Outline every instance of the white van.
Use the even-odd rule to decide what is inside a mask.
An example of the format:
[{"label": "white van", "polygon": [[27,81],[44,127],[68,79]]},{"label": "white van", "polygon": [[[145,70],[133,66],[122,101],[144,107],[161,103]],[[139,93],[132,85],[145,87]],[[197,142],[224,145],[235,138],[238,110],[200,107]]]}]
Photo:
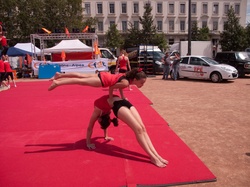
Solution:
[{"label": "white van", "polygon": [[108,60],[108,67],[110,72],[113,73],[115,72],[117,57],[115,57],[115,55],[107,48],[99,48],[101,53],[101,57],[103,58],[107,58]]}]

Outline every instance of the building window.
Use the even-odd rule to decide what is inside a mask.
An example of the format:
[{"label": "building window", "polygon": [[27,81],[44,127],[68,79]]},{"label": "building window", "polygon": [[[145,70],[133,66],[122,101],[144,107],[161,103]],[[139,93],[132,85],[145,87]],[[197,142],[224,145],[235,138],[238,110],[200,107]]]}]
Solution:
[{"label": "building window", "polygon": [[213,29],[214,31],[218,30],[218,21],[213,21]]},{"label": "building window", "polygon": [[194,3],[192,4],[191,5],[191,12],[192,14],[196,14],[197,10],[196,9],[196,4]]},{"label": "building window", "polygon": [[127,21],[122,21],[122,31],[125,32],[127,31]]},{"label": "building window", "polygon": [[158,31],[162,31],[163,24],[162,21],[157,21],[157,29]]},{"label": "building window", "polygon": [[162,10],[162,3],[157,3],[157,13],[163,14],[161,13],[163,13]]},{"label": "building window", "polygon": [[219,4],[214,4],[213,7],[213,14],[218,14],[219,10]]},{"label": "building window", "polygon": [[85,13],[87,14],[91,14],[90,3],[85,3]]},{"label": "building window", "polygon": [[127,4],[126,3],[122,3],[122,13],[125,14],[127,13]]},{"label": "building window", "polygon": [[168,42],[169,46],[170,45],[174,44],[174,39],[169,39]]},{"label": "building window", "polygon": [[185,21],[181,20],[180,23],[180,31],[185,31]]},{"label": "building window", "polygon": [[110,21],[110,27],[115,24],[115,21]]},{"label": "building window", "polygon": [[207,21],[204,21],[203,19],[202,24],[202,28],[208,27],[207,26]]},{"label": "building window", "polygon": [[100,21],[98,23],[98,31],[102,32],[103,30],[103,23],[104,22]]},{"label": "building window", "polygon": [[207,14],[208,12],[208,6],[205,2],[202,6],[202,12],[203,14]]},{"label": "building window", "polygon": [[171,3],[169,5],[169,12],[170,14],[174,14],[174,5],[175,4]]},{"label": "building window", "polygon": [[134,21],[134,28],[139,30],[139,21]]},{"label": "building window", "polygon": [[169,31],[172,31],[173,33],[174,29],[174,22],[175,21],[171,20],[169,22]]},{"label": "building window", "polygon": [[114,3],[110,3],[109,6],[109,12],[110,14],[114,14],[115,12],[115,4]]},{"label": "building window", "polygon": [[98,14],[102,14],[103,12],[103,7],[102,3],[97,3],[97,12]]},{"label": "building window", "polygon": [[224,13],[226,16],[229,10],[229,4],[225,4],[224,7]]},{"label": "building window", "polygon": [[185,4],[180,4],[180,12],[181,14],[185,14]]},{"label": "building window", "polygon": [[134,3],[133,7],[134,9],[133,8],[133,13],[138,14],[139,12],[139,3]]},{"label": "building window", "polygon": [[235,4],[235,14],[239,15],[240,13],[240,4]]}]

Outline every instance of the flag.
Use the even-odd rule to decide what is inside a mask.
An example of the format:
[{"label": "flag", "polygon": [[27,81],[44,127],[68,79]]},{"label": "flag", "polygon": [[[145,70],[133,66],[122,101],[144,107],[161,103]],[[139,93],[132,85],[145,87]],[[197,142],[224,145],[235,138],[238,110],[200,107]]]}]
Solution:
[{"label": "flag", "polygon": [[70,34],[66,26],[65,28],[65,32],[68,38],[69,36],[70,38]]},{"label": "flag", "polygon": [[98,42],[96,40],[94,43],[94,47],[95,55],[100,55],[101,53],[100,54],[100,49],[98,47]]},{"label": "flag", "polygon": [[88,31],[89,26],[87,26],[81,31],[84,33]]},{"label": "flag", "polygon": [[43,31],[49,34],[51,34],[51,31],[47,30],[46,28],[42,28]]}]

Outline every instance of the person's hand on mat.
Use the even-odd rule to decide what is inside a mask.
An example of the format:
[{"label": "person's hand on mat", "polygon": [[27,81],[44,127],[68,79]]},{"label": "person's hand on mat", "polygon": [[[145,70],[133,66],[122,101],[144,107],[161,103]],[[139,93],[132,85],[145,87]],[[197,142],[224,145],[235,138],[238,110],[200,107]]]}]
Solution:
[{"label": "person's hand on mat", "polygon": [[91,149],[89,150],[94,149],[96,148],[95,144],[91,143],[89,144],[87,144],[88,149]]},{"label": "person's hand on mat", "polygon": [[103,139],[107,140],[112,141],[114,140],[114,138],[107,136]]}]

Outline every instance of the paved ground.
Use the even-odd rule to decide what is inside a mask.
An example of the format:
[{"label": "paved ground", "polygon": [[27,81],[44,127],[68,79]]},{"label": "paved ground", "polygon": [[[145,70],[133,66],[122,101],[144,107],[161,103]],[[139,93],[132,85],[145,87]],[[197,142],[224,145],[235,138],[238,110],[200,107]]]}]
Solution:
[{"label": "paved ground", "polygon": [[222,83],[212,83],[208,81],[190,80],[180,80],[176,81],[168,80],[161,80],[161,76],[158,76],[149,78],[141,90],[153,103],[153,107],[170,125],[170,126],[176,133],[198,156],[217,177],[217,182],[188,185],[184,185],[192,187],[200,186],[213,187],[249,187],[250,185],[250,104],[249,100],[250,94],[250,77]]},{"label": "paved ground", "polygon": [[[141,90],[153,103],[152,107],[167,121],[169,122],[170,126],[176,133],[198,156],[217,177],[217,182],[187,185],[184,186],[191,187],[201,186],[210,187],[250,187],[250,119],[249,115],[250,109],[249,99],[250,93],[250,76],[243,79],[215,84],[208,81],[182,80],[175,81],[169,80],[162,80],[160,75],[155,77],[149,77],[145,85]],[[27,79],[19,79],[17,83],[21,81],[30,81]]]}]

